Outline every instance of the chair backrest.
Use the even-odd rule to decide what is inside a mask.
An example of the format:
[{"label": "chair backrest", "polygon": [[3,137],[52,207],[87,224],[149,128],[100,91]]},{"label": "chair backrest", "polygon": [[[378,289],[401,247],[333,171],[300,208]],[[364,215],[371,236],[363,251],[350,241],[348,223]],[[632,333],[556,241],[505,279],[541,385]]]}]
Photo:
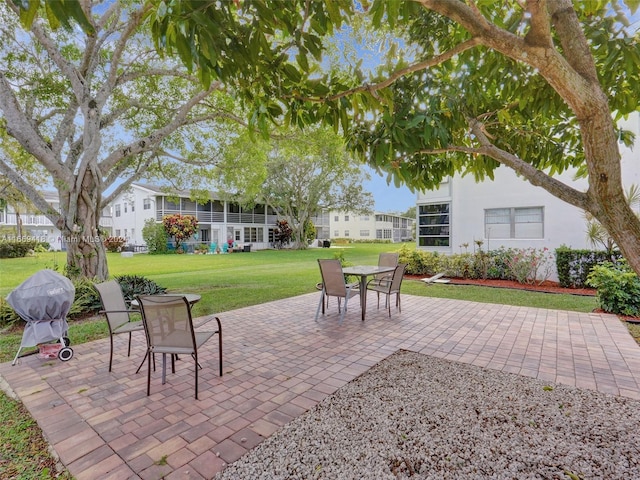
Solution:
[{"label": "chair backrest", "polygon": [[[398,257],[399,257],[398,253],[379,253],[378,266],[390,267],[394,267],[398,265]],[[373,275],[375,279],[379,280],[387,278],[392,274],[390,273],[384,273],[380,274]]]},{"label": "chair backrest", "polygon": [[195,350],[196,344],[189,304],[185,296],[175,295],[143,295],[137,297],[141,309],[148,345],[153,348],[173,348]]},{"label": "chair backrest", "polygon": [[390,293],[400,292],[401,285],[403,278],[404,272],[407,264],[398,264],[393,274],[392,280],[390,286]]},{"label": "chair backrest", "polygon": [[398,265],[398,261],[399,255],[398,253],[380,253],[379,255],[378,266],[385,266],[393,267]]},{"label": "chair backrest", "polygon": [[335,296],[346,296],[346,286],[342,266],[339,260],[335,259],[318,259],[323,284],[326,295]]},{"label": "chair backrest", "polygon": [[115,280],[110,280],[94,285],[99,294],[108,323],[111,331],[115,330],[121,325],[129,321],[129,315],[127,306],[119,283]]}]

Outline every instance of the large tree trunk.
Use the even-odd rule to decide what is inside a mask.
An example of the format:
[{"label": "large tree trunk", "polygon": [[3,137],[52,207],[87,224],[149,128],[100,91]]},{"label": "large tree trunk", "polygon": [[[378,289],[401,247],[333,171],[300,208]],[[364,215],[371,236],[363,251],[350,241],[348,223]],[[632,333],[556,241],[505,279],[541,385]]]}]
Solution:
[{"label": "large tree trunk", "polygon": [[106,280],[109,276],[107,263],[106,252],[99,226],[101,211],[101,195],[99,189],[90,173],[86,173],[80,187],[70,190],[60,189],[61,212],[64,225],[58,225],[63,234],[67,249],[67,268],[69,277],[82,277],[100,281]]}]

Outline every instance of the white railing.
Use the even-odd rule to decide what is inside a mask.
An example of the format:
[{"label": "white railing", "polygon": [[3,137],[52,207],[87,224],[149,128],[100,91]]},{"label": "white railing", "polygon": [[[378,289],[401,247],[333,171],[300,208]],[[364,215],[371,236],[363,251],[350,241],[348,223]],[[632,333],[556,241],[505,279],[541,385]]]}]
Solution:
[{"label": "white railing", "polygon": [[[54,225],[49,218],[44,215],[22,214],[20,217],[23,226],[52,226]],[[12,226],[17,225],[17,215],[14,213],[7,213],[3,223],[1,214],[0,217],[0,224]],[[99,225],[107,227],[113,225],[113,221],[112,217],[104,217],[103,215],[100,219]]]}]

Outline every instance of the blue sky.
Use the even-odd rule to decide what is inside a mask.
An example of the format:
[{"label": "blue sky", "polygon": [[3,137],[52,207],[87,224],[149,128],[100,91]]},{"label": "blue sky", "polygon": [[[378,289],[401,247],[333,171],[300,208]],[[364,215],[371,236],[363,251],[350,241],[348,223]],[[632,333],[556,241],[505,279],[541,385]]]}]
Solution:
[{"label": "blue sky", "polygon": [[393,184],[387,186],[386,177],[379,175],[370,169],[371,180],[364,183],[365,188],[373,194],[375,201],[374,210],[382,212],[397,212],[402,213],[416,204],[416,194],[412,193],[407,187],[396,188]]}]

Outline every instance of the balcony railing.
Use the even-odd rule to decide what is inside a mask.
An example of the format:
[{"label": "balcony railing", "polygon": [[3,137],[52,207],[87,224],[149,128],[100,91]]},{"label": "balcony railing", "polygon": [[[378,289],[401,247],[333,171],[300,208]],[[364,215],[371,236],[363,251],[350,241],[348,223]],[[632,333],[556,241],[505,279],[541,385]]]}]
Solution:
[{"label": "balcony railing", "polygon": [[[45,215],[25,214],[21,214],[20,218],[23,226],[27,227],[38,226],[42,226],[51,227],[55,225]],[[5,218],[0,214],[0,224],[11,226],[17,226],[17,215],[14,213],[8,213]],[[103,216],[100,219],[99,225],[105,227],[109,227],[113,225],[112,217],[107,217]]]}]

